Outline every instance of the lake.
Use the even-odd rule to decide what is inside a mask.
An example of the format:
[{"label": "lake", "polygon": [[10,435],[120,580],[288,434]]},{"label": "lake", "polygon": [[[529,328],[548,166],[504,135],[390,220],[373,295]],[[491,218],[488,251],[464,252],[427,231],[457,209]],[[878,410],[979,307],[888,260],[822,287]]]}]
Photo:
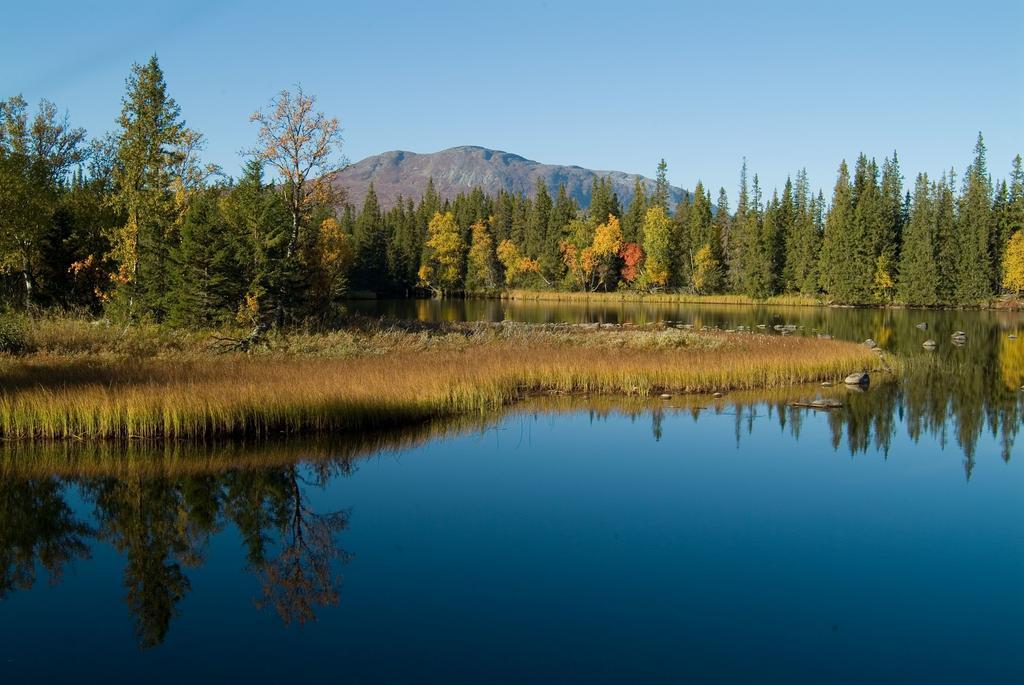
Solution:
[{"label": "lake", "polygon": [[[900,381],[875,380],[867,389],[805,387],[764,395],[658,399],[536,398],[504,412],[388,433],[275,442],[0,446],[0,681],[254,681],[639,682],[1023,682],[1024,662],[1024,448],[1017,442],[1024,414],[1024,316],[1006,312],[879,310],[678,305],[536,303],[473,301],[354,302],[362,314],[423,320],[650,323],[720,328],[795,326],[794,333],[873,341],[906,361]],[[789,406],[820,395],[841,399],[842,409],[818,412]]]}]

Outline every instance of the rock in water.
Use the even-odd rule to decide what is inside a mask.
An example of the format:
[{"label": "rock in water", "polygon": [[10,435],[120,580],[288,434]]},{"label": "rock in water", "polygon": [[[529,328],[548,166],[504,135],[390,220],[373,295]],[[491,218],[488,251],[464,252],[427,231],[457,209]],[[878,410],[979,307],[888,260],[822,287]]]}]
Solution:
[{"label": "rock in water", "polygon": [[928,330],[928,326],[927,322],[922,322],[915,325],[916,328],[922,330]]},{"label": "rock in water", "polygon": [[832,398],[822,398],[813,400],[810,404],[816,408],[830,409],[835,408],[840,408],[843,406],[840,401]]},{"label": "rock in water", "polygon": [[868,385],[870,381],[869,373],[865,372],[856,372],[848,375],[844,380],[845,385],[860,386]]},{"label": "rock in water", "polygon": [[935,350],[937,346],[936,340],[929,339],[923,343],[924,349],[929,350]]},{"label": "rock in water", "polygon": [[664,393],[660,395],[661,400],[666,400],[671,399],[671,395],[667,393]]}]

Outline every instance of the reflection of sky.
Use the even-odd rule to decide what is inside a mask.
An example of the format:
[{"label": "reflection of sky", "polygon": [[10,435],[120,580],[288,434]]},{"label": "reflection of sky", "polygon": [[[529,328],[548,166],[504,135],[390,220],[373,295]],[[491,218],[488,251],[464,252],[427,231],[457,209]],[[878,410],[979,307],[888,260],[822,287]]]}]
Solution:
[{"label": "reflection of sky", "polygon": [[[833,451],[827,414],[803,413],[799,440],[763,405],[741,419],[739,447],[734,409],[692,417],[666,408],[656,442],[649,415],[592,417],[587,413],[509,415],[489,429],[359,461],[352,477],[336,477],[323,489],[306,486],[311,508],[319,512],[351,508],[351,524],[338,541],[354,558],[345,566],[340,607],[322,611],[316,624],[284,631],[272,614],[252,607],[258,584],[244,572],[240,540],[231,526],[206,545],[204,566],[186,570],[192,586],[163,646],[142,653],[135,647],[120,580],[123,561],[101,544],[90,562],[78,562],[60,585],[12,595],[0,614],[0,657],[15,656],[38,676],[76,664],[115,664],[125,678],[146,670],[175,681],[210,673],[225,679],[281,679],[294,675],[297,663],[306,676],[409,681],[417,676],[456,681],[547,679],[600,681],[663,680],[683,674],[702,680],[883,681],[896,665],[923,681],[995,682],[1021,673],[1017,643],[1024,627],[1024,501],[1024,471],[1018,454],[1005,464],[991,435],[981,435],[974,477],[965,482],[959,448],[926,434],[915,444],[898,425],[887,456],[872,449],[851,457],[845,445]],[[43,659],[57,638],[62,659]]]}]

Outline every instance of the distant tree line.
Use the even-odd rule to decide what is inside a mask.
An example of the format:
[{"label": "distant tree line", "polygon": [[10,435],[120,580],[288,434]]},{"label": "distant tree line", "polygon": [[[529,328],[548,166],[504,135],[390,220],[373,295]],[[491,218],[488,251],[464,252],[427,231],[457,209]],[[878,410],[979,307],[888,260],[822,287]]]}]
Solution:
[{"label": "distant tree line", "polygon": [[698,181],[693,191],[671,208],[666,164],[659,163],[655,188],[649,196],[638,178],[633,199],[624,207],[608,179],[594,179],[589,207],[581,209],[563,186],[552,191],[540,180],[531,196],[506,192],[490,195],[477,188],[453,198],[441,198],[431,182],[421,198],[403,198],[383,209],[372,186],[358,208],[335,194],[326,178],[338,166],[341,141],[337,120],[316,111],[314,97],[285,91],[251,118],[257,127],[256,145],[248,151],[241,179],[226,178],[217,167],[202,164],[203,136],[185,125],[155,57],[131,70],[115,132],[91,141],[47,100],[32,113],[19,95],[0,102],[0,292],[7,307],[82,308],[132,320],[149,320],[183,326],[217,325],[232,320],[262,328],[299,322],[330,322],[343,311],[343,299],[359,291],[398,296],[492,292],[512,288],[740,293],[756,298],[791,292],[850,304],[977,305],[1007,291],[1024,291],[1024,169],[1018,154],[1006,181],[990,177],[983,139],[979,133],[973,162],[960,177],[952,170],[935,180],[921,173],[907,189],[896,154],[880,163],[861,154],[852,168],[841,162],[830,200],[812,189],[804,170],[768,197],[744,163],[734,210],[724,188],[715,196]]}]

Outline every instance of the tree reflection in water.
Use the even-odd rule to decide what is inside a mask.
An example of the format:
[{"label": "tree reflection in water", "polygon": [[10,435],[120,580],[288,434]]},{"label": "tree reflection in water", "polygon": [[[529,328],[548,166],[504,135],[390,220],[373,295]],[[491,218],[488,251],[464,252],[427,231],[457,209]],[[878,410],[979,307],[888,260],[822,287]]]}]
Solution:
[{"label": "tree reflection in water", "polygon": [[29,589],[35,584],[37,564],[46,570],[51,584],[58,583],[65,566],[76,558],[86,559],[90,557],[89,539],[93,532],[89,525],[77,519],[74,512],[65,501],[66,484],[56,477],[25,481],[18,479],[0,478],[0,601],[13,591]]},{"label": "tree reflection in water", "polygon": [[269,518],[278,536],[277,554],[268,558],[262,548],[257,553],[250,549],[250,562],[262,578],[262,597],[256,604],[261,607],[271,606],[286,624],[294,622],[302,624],[316,619],[316,610],[321,607],[338,604],[341,579],[334,571],[336,562],[346,563],[351,556],[335,544],[335,536],[348,526],[349,511],[339,511],[323,514],[312,511],[306,503],[299,482],[303,479],[296,466],[287,468],[283,500],[274,504]]},{"label": "tree reflection in water", "polygon": [[[55,477],[28,480],[0,478],[0,600],[12,591],[29,589],[35,584],[37,563],[49,572],[51,582],[57,583],[65,566],[75,558],[88,559],[92,542],[106,541],[124,556],[125,601],[134,620],[139,645],[147,649],[163,642],[184,598],[192,587],[185,569],[201,567],[207,542],[231,522],[241,531],[250,571],[261,579],[261,594],[256,605],[272,607],[285,623],[312,621],[319,608],[338,603],[341,577],[337,567],[350,557],[338,544],[338,534],[348,525],[348,511],[318,513],[309,506],[303,485],[326,485],[328,472],[321,469],[311,484],[303,475],[301,466],[293,465],[271,469],[229,471],[221,474],[158,477],[63,479]],[[65,502],[69,491],[76,486],[90,505],[96,528],[91,526]]]},{"label": "tree reflection in water", "polygon": [[[106,541],[124,555],[125,600],[133,616],[140,646],[161,644],[191,587],[186,570],[202,565],[209,540],[230,525],[238,529],[246,555],[246,568],[261,583],[256,605],[274,611],[285,624],[314,621],[320,608],[340,603],[341,566],[350,559],[338,539],[349,523],[349,511],[318,512],[309,504],[307,493],[351,472],[355,459],[389,450],[404,449],[446,435],[481,429],[503,419],[498,414],[312,446],[291,441],[285,444],[74,444],[18,445],[0,442],[0,598],[35,585],[38,567],[46,571],[51,582],[58,582],[64,569],[76,559],[88,559],[93,542]],[[874,451],[888,459],[899,430],[915,442],[926,436],[959,448],[968,481],[975,469],[979,442],[986,431],[995,437],[1002,460],[1009,461],[1024,418],[1024,344],[1019,319],[982,316],[958,320],[947,313],[864,312],[853,318],[829,321],[827,315],[811,310],[805,323],[807,330],[831,328],[836,337],[880,340],[905,363],[900,380],[873,383],[866,392],[813,386],[759,395],[731,394],[722,399],[677,397],[667,401],[636,398],[545,398],[512,408],[511,412],[589,412],[592,421],[614,414],[650,418],[653,440],[675,440],[685,416],[697,421],[707,413],[734,413],[735,440],[742,443],[766,413],[797,441],[812,418],[806,409],[792,407],[790,402],[819,395],[840,397],[844,407],[814,421],[824,421],[832,447],[854,455]],[[960,348],[948,343],[953,330],[965,330],[969,341]],[[71,492],[80,492],[87,506],[76,511],[67,501]],[[920,341],[930,338],[940,341],[938,352],[923,351]],[[919,317],[929,320],[927,332],[914,327]],[[748,324],[764,317],[755,313]]]}]

